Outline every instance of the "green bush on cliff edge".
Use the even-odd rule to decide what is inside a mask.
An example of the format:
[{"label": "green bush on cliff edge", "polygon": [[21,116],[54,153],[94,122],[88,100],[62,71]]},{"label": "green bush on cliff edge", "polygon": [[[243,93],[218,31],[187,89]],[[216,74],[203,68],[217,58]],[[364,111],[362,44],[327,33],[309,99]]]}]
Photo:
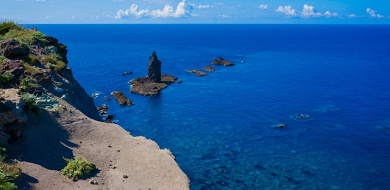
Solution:
[{"label": "green bush on cliff edge", "polygon": [[61,173],[70,178],[77,179],[84,177],[88,175],[96,169],[96,165],[91,162],[89,162],[85,160],[81,157],[77,158],[79,159],[70,159],[64,158],[64,160],[68,163],[66,167],[61,170]]}]

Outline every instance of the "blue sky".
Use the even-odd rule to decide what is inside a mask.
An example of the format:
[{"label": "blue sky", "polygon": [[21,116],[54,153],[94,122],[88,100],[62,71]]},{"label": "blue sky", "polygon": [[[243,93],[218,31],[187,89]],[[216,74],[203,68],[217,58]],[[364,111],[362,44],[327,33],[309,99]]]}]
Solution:
[{"label": "blue sky", "polygon": [[390,0],[312,0],[308,1],[296,0],[247,0],[243,1],[227,0],[113,0],[0,0],[0,20],[12,20],[22,24],[57,23],[275,23],[318,24],[390,24]]}]

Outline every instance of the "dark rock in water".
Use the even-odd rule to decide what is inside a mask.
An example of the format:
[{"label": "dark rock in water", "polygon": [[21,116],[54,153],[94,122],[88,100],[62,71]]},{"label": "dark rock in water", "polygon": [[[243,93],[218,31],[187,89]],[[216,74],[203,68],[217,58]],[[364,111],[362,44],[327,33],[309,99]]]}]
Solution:
[{"label": "dark rock in water", "polygon": [[6,71],[10,71],[14,76],[14,78],[18,78],[23,74],[25,70],[22,63],[21,64],[20,60],[16,60],[4,59],[3,64],[1,66],[1,72],[4,73]]},{"label": "dark rock in water", "polygon": [[121,105],[133,105],[133,102],[124,95],[123,92],[120,91],[116,91],[112,93],[115,98],[119,103]]},{"label": "dark rock in water", "polygon": [[206,66],[202,68],[206,70],[210,72],[216,71],[215,70],[211,64],[210,66]]},{"label": "dark rock in water", "polygon": [[104,97],[107,101],[111,99],[107,96],[104,96]]},{"label": "dark rock in water", "polygon": [[160,62],[157,58],[156,52],[152,52],[154,53],[150,56],[150,61],[148,69],[148,78],[153,82],[160,82],[161,80],[161,60]]},{"label": "dark rock in water", "polygon": [[208,74],[204,72],[203,71],[195,70],[187,70],[187,72],[194,73],[198,76],[205,76]]},{"label": "dark rock in water", "polygon": [[8,58],[12,58],[26,55],[28,53],[27,49],[24,48],[19,45],[19,42],[12,38],[12,39],[7,40],[2,42],[0,46],[0,53],[5,56],[4,57]]},{"label": "dark rock in water", "polygon": [[105,105],[103,105],[97,108],[98,111],[107,112],[108,111],[108,107]]},{"label": "dark rock in water", "polygon": [[120,74],[123,76],[131,74],[134,74],[131,72],[127,72]]},{"label": "dark rock in water", "polygon": [[182,81],[180,80],[178,80],[177,83],[182,83]]},{"label": "dark rock in water", "polygon": [[116,116],[114,115],[111,114],[107,115],[107,117],[105,117],[105,120],[111,120]]},{"label": "dark rock in water", "polygon": [[280,128],[284,128],[287,127],[287,124],[281,124],[276,127]]},{"label": "dark rock in water", "polygon": [[224,58],[219,57],[215,60],[211,62],[214,64],[219,65],[229,66],[233,66],[235,64],[231,62],[223,59]]},{"label": "dark rock in water", "polygon": [[156,95],[160,92],[159,91],[165,88],[172,83],[174,83],[177,79],[177,77],[170,75],[164,75],[166,74],[162,75],[161,81],[158,83],[150,81],[148,77],[143,77],[135,79],[130,82],[131,85],[132,83],[131,92],[132,93],[134,93],[142,95],[147,95],[145,96],[152,95]]}]

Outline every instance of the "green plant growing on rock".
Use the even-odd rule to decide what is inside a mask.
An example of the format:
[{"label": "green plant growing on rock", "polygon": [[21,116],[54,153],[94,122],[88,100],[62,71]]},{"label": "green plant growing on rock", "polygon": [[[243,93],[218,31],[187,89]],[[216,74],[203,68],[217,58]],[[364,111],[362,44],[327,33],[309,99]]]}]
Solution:
[{"label": "green plant growing on rock", "polygon": [[41,72],[39,69],[32,66],[27,63],[23,63],[23,65],[25,69],[26,70],[32,74],[33,75],[38,73],[42,73]]},{"label": "green plant growing on rock", "polygon": [[10,30],[14,29],[18,29],[20,28],[17,24],[12,21],[4,21],[6,22],[2,22],[0,25],[0,35],[4,35],[10,31]]},{"label": "green plant growing on rock", "polygon": [[40,109],[36,102],[37,97],[35,95],[28,93],[21,95],[22,99],[24,99],[26,103],[27,104],[23,107],[32,111],[36,114],[39,115],[39,111]]},{"label": "green plant growing on rock", "polygon": [[6,163],[5,160],[7,156],[6,153],[6,149],[2,147],[0,147],[0,189],[3,190],[12,190],[17,189],[17,186],[13,183],[16,179],[20,177],[21,172],[20,168],[19,168],[12,164]]},{"label": "green plant growing on rock", "polygon": [[0,74],[0,84],[6,84],[14,78],[14,75],[9,71],[5,71],[5,72],[4,74]]},{"label": "green plant growing on rock", "polygon": [[96,165],[91,162],[89,162],[85,160],[81,157],[80,157],[75,160],[76,159],[70,159],[64,158],[64,160],[68,163],[66,167],[61,170],[61,173],[66,176],[70,178],[77,179],[87,176],[96,169]]},{"label": "green plant growing on rock", "polygon": [[4,56],[0,56],[0,65],[2,65],[5,58]]},{"label": "green plant growing on rock", "polygon": [[40,64],[40,62],[39,57],[35,55],[30,54],[28,55],[29,63],[34,64]]}]

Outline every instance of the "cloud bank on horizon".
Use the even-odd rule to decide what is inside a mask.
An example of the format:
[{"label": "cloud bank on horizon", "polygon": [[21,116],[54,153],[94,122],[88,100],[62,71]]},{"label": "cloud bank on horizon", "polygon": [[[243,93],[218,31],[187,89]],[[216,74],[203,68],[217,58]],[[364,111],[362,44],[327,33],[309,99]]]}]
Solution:
[{"label": "cloud bank on horizon", "polygon": [[390,24],[390,1],[376,0],[364,0],[360,1],[348,0],[333,1],[313,0],[309,2],[304,2],[297,0],[286,1],[278,0],[261,0],[254,2],[226,0],[213,1],[207,0],[143,0],[139,1],[129,0],[97,0],[93,3],[84,1],[70,0],[65,1],[49,0],[6,0],[10,3],[3,4],[0,8],[0,19],[5,20],[15,20],[20,22],[41,23],[151,23],[328,23],[379,23]]}]

